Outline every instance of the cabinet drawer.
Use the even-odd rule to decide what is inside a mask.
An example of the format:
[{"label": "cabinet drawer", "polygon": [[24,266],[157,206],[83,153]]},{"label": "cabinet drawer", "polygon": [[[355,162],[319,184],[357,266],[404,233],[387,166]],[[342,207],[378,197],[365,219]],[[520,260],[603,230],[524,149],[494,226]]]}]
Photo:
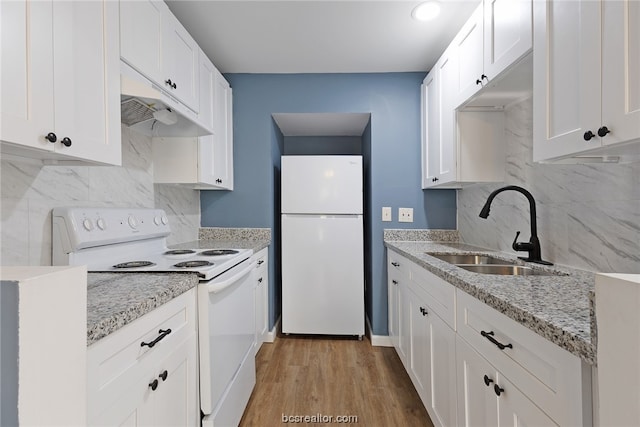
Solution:
[{"label": "cabinet drawer", "polygon": [[588,370],[578,358],[471,296],[457,289],[457,332],[463,338],[530,399],[561,425],[582,425],[583,420],[582,407],[589,390],[583,390],[583,383],[587,388],[590,383]]},{"label": "cabinet drawer", "polygon": [[394,272],[401,275],[403,275],[408,278],[410,275],[410,263],[407,259],[396,253],[388,249],[387,256],[387,269],[389,277],[391,277],[393,271]]},{"label": "cabinet drawer", "polygon": [[439,315],[452,329],[456,330],[455,297],[455,288],[454,286],[414,263],[410,263],[412,286],[416,287],[425,294],[426,302],[430,305],[431,309]]},{"label": "cabinet drawer", "polygon": [[[94,415],[100,413],[102,408],[108,407],[135,384],[143,380],[151,369],[174,348],[195,332],[195,290],[191,290],[176,298],[102,339],[88,348],[88,380],[89,420]],[[164,335],[152,348],[141,343],[150,343]],[[158,332],[172,330],[167,335]]]}]

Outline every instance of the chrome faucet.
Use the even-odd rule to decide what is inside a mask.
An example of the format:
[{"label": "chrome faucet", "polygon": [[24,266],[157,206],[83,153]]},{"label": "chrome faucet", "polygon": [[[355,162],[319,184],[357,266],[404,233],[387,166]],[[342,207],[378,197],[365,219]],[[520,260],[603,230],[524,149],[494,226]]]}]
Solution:
[{"label": "chrome faucet", "polygon": [[552,263],[542,260],[540,243],[537,235],[536,212],[535,200],[529,191],[521,187],[511,185],[497,189],[490,194],[479,215],[480,217],[485,219],[489,216],[490,206],[494,198],[501,192],[511,190],[519,192],[523,194],[528,199],[530,207],[530,216],[531,236],[529,242],[517,242],[520,232],[517,230],[515,238],[512,244],[512,248],[516,251],[528,251],[528,257],[518,257],[525,261],[546,265],[553,265]]}]

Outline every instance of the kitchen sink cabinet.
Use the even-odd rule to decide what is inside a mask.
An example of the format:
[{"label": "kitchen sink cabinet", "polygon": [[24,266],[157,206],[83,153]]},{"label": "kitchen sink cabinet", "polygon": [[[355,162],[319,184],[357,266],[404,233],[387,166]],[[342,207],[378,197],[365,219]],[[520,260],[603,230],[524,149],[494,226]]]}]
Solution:
[{"label": "kitchen sink cabinet", "polygon": [[452,43],[455,47],[454,51],[459,62],[459,71],[455,77],[455,107],[462,105],[506,70],[526,55],[532,50],[532,0],[484,0],[477,8],[458,34]]},{"label": "kitchen sink cabinet", "polygon": [[538,426],[553,426],[564,425],[555,422],[542,410],[532,402],[516,387],[470,346],[458,336],[456,344],[458,392],[459,426],[521,426],[525,425]]},{"label": "kitchen sink cabinet", "polygon": [[97,342],[88,348],[88,425],[172,425],[195,426],[199,424],[199,404],[197,396],[198,384],[197,380],[196,295],[192,289]]},{"label": "kitchen sink cabinet", "polygon": [[213,135],[187,138],[179,137],[154,137],[152,144],[155,183],[168,183],[181,184],[196,189],[233,190],[233,147],[232,114],[232,90],[229,84],[210,61],[202,54],[200,65],[201,94],[199,119],[214,131]]},{"label": "kitchen sink cabinet", "polygon": [[199,102],[199,61],[200,49],[194,40],[171,12],[166,4],[161,0],[120,1],[121,36],[120,51],[121,59],[153,82],[166,93],[175,98],[195,112],[198,112]]},{"label": "kitchen sink cabinet", "polygon": [[534,162],[553,161],[571,157],[625,154],[637,154],[637,145],[622,145],[628,142],[640,141],[640,31],[637,24],[640,19],[640,3],[631,0],[615,1],[553,1],[534,3],[534,35],[536,47],[534,54]]},{"label": "kitchen sink cabinet", "polygon": [[262,344],[266,340],[268,332],[268,309],[269,305],[268,292],[269,285],[268,264],[268,248],[265,248],[254,254],[252,260],[256,260],[256,268],[254,274],[255,283],[254,292],[255,316],[255,338],[254,345],[256,354]]},{"label": "kitchen sink cabinet", "polygon": [[1,136],[3,153],[53,162],[59,161],[116,165],[121,165],[119,37],[118,3],[110,1],[84,2],[29,1],[25,2],[2,2],[0,6],[2,23],[2,55]]}]

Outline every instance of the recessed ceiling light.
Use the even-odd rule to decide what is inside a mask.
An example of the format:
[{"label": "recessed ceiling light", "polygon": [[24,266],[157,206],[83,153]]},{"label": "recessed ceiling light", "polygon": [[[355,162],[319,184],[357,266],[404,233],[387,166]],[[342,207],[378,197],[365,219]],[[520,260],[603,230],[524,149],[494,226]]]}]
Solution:
[{"label": "recessed ceiling light", "polygon": [[419,21],[427,21],[431,20],[435,18],[439,15],[440,11],[440,3],[436,1],[429,1],[420,4],[413,9],[412,14],[413,18]]}]

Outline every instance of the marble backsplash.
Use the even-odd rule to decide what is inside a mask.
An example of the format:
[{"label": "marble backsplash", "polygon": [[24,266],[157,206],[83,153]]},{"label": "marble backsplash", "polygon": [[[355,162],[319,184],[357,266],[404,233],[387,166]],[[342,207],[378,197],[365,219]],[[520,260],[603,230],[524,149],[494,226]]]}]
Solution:
[{"label": "marble backsplash", "polygon": [[153,183],[153,169],[151,147],[151,138],[131,131],[122,126],[122,167],[110,166],[45,166],[1,159],[0,186],[0,265],[51,265],[51,209],[60,206],[94,206],[117,207],[163,208],[170,220],[172,232],[168,244],[197,240],[200,223],[200,204],[199,191],[176,186]]},{"label": "marble backsplash", "polygon": [[[506,110],[506,129],[507,145],[505,178],[506,184],[522,186],[531,192],[536,200],[538,233],[541,243],[543,259],[556,263],[597,272],[640,273],[640,163],[616,164],[580,164],[576,165],[538,164],[532,162],[532,100],[528,99]],[[462,242],[512,252],[511,245],[517,231],[522,231],[519,240],[526,241],[530,238],[529,206],[525,196],[515,192],[503,192],[494,199],[489,218],[481,219],[478,215],[489,194],[504,184],[475,184],[457,191],[458,227]]]}]

